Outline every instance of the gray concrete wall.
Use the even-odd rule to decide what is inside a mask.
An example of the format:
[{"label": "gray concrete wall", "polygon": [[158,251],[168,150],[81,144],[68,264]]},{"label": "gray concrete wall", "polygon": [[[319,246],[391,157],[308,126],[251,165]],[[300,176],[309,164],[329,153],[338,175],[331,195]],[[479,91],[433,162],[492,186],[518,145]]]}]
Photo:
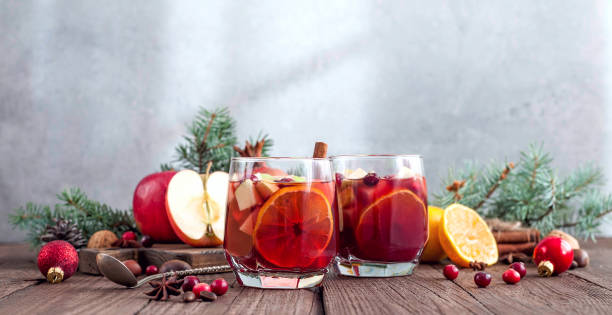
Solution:
[{"label": "gray concrete wall", "polygon": [[198,106],[229,106],[237,122],[241,140],[264,129],[276,140],[274,155],[308,155],[315,140],[328,141],[331,153],[423,153],[431,192],[439,190],[440,178],[451,164],[467,159],[517,159],[517,152],[532,142],[543,141],[563,173],[582,162],[596,161],[612,176],[612,80],[612,9],[608,1],[432,1],[427,4],[403,1],[310,1],[298,4],[281,1],[83,1],[0,1],[0,241],[20,240],[24,234],[10,230],[5,215],[26,201],[52,202],[59,189],[77,185],[95,198],[119,207],[130,207],[133,188],[141,178],[172,157],[173,149]]}]

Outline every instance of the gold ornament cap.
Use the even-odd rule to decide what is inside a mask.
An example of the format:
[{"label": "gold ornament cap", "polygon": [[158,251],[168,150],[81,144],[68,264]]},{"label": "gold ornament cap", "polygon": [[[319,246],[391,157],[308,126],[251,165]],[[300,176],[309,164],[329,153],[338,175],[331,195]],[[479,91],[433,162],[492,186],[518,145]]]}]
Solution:
[{"label": "gold ornament cap", "polygon": [[47,279],[49,283],[53,284],[62,282],[63,278],[64,278],[64,274],[63,270],[59,267],[53,267],[48,270],[47,275]]},{"label": "gold ornament cap", "polygon": [[538,265],[538,274],[541,276],[545,277],[549,277],[553,274],[554,268],[553,264],[549,261],[541,261]]}]

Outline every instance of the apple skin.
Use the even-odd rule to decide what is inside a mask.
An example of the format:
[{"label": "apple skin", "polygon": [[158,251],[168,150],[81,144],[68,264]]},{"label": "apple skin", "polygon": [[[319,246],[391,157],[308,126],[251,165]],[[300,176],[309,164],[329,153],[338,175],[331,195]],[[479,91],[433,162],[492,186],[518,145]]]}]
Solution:
[{"label": "apple skin", "polygon": [[263,173],[268,174],[274,176],[287,176],[287,173],[280,169],[272,168],[268,167],[264,165],[265,166],[258,167],[253,169],[252,173],[254,174],[259,173]]},{"label": "apple skin", "polygon": [[166,195],[168,184],[172,178],[176,173],[176,171],[166,171],[148,175],[140,181],[135,190],[133,200],[133,210],[134,218],[138,228],[142,234],[150,236],[154,241],[167,243],[180,241],[179,237],[177,236],[172,228],[167,215],[166,206]]}]

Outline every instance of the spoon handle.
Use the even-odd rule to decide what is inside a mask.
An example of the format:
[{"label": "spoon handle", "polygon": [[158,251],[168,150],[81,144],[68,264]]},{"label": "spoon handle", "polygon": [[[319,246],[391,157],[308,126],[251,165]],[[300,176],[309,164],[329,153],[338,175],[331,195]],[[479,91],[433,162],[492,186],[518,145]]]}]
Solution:
[{"label": "spoon handle", "polygon": [[218,273],[227,272],[231,271],[230,265],[220,265],[197,268],[179,271],[172,271],[164,273],[157,274],[146,277],[137,282],[137,283],[133,288],[139,287],[146,283],[163,278],[164,276],[168,277],[175,276],[182,277],[190,275],[196,275]]}]

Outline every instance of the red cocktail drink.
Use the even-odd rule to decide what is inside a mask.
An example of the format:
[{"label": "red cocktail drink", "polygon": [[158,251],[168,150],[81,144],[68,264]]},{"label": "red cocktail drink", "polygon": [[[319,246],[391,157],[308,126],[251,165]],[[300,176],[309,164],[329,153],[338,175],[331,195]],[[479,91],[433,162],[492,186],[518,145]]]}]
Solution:
[{"label": "red cocktail drink", "polygon": [[337,266],[341,274],[355,276],[390,276],[410,274],[417,263],[421,252],[427,240],[428,231],[427,190],[420,157],[412,156],[345,156],[332,158],[336,174],[337,201],[339,212],[339,253]]},{"label": "red cocktail drink", "polygon": [[[334,199],[334,188],[329,161],[325,159],[265,159],[237,158],[232,161],[232,169],[230,173],[234,178],[230,181],[228,197],[226,226],[224,246],[228,260],[236,273],[238,281],[245,285],[266,288],[299,288],[315,286],[319,284],[329,264],[335,256],[337,247]],[[275,169],[267,166],[275,163]]]}]

